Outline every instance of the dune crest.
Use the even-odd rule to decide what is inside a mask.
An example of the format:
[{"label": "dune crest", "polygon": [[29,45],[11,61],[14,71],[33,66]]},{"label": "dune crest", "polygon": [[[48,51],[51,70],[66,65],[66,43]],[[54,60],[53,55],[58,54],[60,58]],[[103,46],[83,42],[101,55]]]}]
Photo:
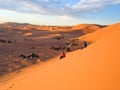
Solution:
[{"label": "dune crest", "polygon": [[107,27],[105,26],[93,24],[78,24],[80,25],[73,26],[72,29],[75,30],[82,30],[84,34],[86,34],[91,33],[100,29],[104,27]]},{"label": "dune crest", "polygon": [[115,24],[111,25],[110,25],[104,28],[98,30],[92,33],[90,33],[79,38],[81,39],[85,40],[84,39],[91,42],[94,42],[102,38],[104,38],[104,36],[106,36],[108,34],[113,32],[114,31],[118,31],[120,26],[120,23]]}]

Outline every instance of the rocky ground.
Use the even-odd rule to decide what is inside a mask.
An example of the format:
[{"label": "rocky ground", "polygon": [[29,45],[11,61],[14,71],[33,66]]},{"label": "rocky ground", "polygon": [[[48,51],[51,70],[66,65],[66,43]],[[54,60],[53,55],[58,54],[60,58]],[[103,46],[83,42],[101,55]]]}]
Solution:
[{"label": "rocky ground", "polygon": [[[71,42],[72,39],[79,37],[92,32],[93,32],[100,29],[98,28],[101,28],[101,26],[95,25],[80,25],[68,27],[67,26],[62,27],[52,26],[36,26],[27,24],[9,23],[5,23],[0,25],[0,76],[1,76],[9,72],[12,72],[28,66],[30,66],[38,62],[39,61],[45,61],[55,57],[61,54],[64,50],[63,50],[66,45]],[[21,55],[29,56],[33,53],[34,53],[40,57],[38,58],[28,58],[18,57]],[[71,48],[71,50],[75,50],[78,48],[75,46]],[[81,42],[81,40],[79,40],[79,45]]]}]

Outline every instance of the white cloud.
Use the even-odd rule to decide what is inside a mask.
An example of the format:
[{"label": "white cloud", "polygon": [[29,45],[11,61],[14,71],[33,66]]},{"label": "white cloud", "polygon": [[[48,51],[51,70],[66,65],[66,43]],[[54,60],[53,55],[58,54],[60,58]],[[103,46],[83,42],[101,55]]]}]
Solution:
[{"label": "white cloud", "polygon": [[73,20],[74,18],[70,16],[64,15],[59,17],[62,19],[65,20]]},{"label": "white cloud", "polygon": [[120,0],[115,0],[114,2],[113,0],[113,4],[120,4]]},{"label": "white cloud", "polygon": [[78,16],[85,13],[103,8],[108,6],[109,5],[120,4],[120,0],[0,0],[0,8],[3,9],[15,11],[26,13],[32,13],[40,15],[42,14],[46,15],[50,15],[65,16]]},{"label": "white cloud", "polygon": [[98,8],[102,8],[108,5],[110,5],[110,4],[112,0],[80,0],[80,1],[72,6],[73,9],[85,10],[89,10],[92,9],[90,10],[94,9],[93,10]]}]

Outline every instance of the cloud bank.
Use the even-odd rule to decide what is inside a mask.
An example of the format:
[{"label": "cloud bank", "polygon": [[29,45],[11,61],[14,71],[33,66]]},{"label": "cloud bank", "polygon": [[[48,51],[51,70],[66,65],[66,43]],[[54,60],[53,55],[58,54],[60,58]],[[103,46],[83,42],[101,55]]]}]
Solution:
[{"label": "cloud bank", "polygon": [[120,4],[120,0],[0,0],[0,9],[5,10],[16,11],[18,12],[29,13],[41,15],[49,15],[66,16],[72,16],[76,17],[82,14],[84,14],[88,12],[96,11],[100,9],[102,9],[106,7],[111,5]]}]

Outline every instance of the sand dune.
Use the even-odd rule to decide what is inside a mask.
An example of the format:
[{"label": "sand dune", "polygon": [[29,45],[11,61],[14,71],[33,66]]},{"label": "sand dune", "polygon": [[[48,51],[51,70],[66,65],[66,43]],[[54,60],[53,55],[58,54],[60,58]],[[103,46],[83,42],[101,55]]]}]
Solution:
[{"label": "sand dune", "polygon": [[90,33],[81,37],[80,38],[80,39],[85,40],[92,42],[97,41],[102,38],[104,38],[104,36],[106,36],[108,34],[114,32],[112,31],[116,31],[119,30],[120,24],[120,23],[116,23],[118,24],[114,24],[106,27],[98,30],[93,33]]},{"label": "sand dune", "polygon": [[[88,46],[87,48],[80,50],[75,51],[68,54],[67,53],[67,57],[62,60],[54,59],[58,61],[46,65],[46,67],[38,67],[36,71],[30,74],[29,76],[23,75],[21,79],[21,76],[16,79],[14,79],[6,84],[2,84],[0,87],[0,90],[120,90],[120,41],[119,43],[120,37],[120,30],[119,28],[120,24],[116,24],[103,29],[90,35],[84,37],[85,39],[89,38],[92,40],[93,38],[96,42]],[[91,36],[94,35],[93,37]]]},{"label": "sand dune", "polygon": [[26,33],[22,36],[31,36],[33,34],[31,33]]},{"label": "sand dune", "polygon": [[86,34],[91,33],[100,29],[104,27],[104,26],[92,24],[78,24],[80,25],[73,26],[72,29],[75,30],[82,30],[84,34]]},{"label": "sand dune", "polygon": [[70,30],[68,31],[73,30],[82,30],[84,34],[90,33],[95,31],[99,29],[105,27],[103,25],[89,24],[81,24],[73,26],[52,26],[38,25],[34,25],[26,23],[20,23],[10,22],[7,22],[0,24],[0,29],[4,29],[19,30],[24,30],[22,31],[27,30],[27,31],[32,30],[40,30],[55,31],[65,31]]}]

